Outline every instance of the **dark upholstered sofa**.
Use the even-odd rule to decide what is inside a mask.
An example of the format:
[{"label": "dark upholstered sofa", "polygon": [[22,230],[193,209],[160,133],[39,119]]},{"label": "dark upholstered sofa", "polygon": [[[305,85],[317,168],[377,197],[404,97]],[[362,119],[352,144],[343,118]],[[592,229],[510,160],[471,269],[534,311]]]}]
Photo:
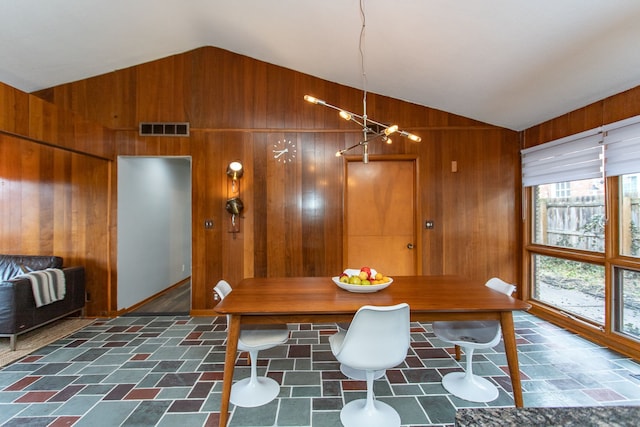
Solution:
[{"label": "dark upholstered sofa", "polygon": [[[58,319],[83,310],[85,303],[85,269],[80,266],[63,268],[63,261],[61,257],[52,256],[0,255],[0,336],[10,338],[11,349],[15,350],[17,335],[21,334]],[[39,307],[36,306],[30,279],[17,277],[28,271],[44,270],[48,268],[62,269],[65,277],[66,289],[64,299]]]}]

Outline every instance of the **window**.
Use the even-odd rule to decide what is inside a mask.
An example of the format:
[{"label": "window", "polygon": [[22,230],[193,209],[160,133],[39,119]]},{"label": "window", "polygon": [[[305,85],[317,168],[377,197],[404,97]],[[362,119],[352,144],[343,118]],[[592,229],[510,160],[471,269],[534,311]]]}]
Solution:
[{"label": "window", "polygon": [[[617,211],[618,221],[617,239],[618,251],[614,256],[620,255],[625,257],[640,258],[640,203],[639,199],[640,155],[640,121],[636,117],[605,128],[606,134],[604,139],[606,160],[606,174],[617,178],[619,191]],[[613,277],[614,301],[613,320],[615,331],[640,341],[640,270],[635,270],[624,266],[615,266]]]},{"label": "window", "polygon": [[571,186],[569,182],[561,182],[563,183],[559,183],[555,184],[555,197],[558,198],[563,198],[570,197],[571,195]]},{"label": "window", "polygon": [[533,268],[534,284],[532,298],[558,308],[563,312],[576,315],[599,324],[604,324],[605,318],[605,274],[603,266],[548,256],[533,254]]},{"label": "window", "polygon": [[618,235],[620,254],[635,257],[640,257],[640,240],[638,234],[640,224],[639,219],[638,195],[639,197],[638,178],[640,174],[640,118],[635,117],[604,127],[606,133],[604,137],[607,176],[617,176],[620,192],[618,211],[619,226]]},{"label": "window", "polygon": [[564,322],[569,321],[578,329],[588,327],[590,335],[595,329],[602,332],[600,339],[616,348],[621,342],[640,351],[640,116],[638,116],[522,151],[523,182],[529,202],[525,250],[527,254],[528,297],[535,310]]},{"label": "window", "polygon": [[616,312],[616,331],[624,333],[640,340],[640,272],[621,268],[617,268],[615,277],[617,293],[615,314]]},{"label": "window", "polygon": [[[534,196],[533,204],[534,226],[533,242],[537,244],[585,250],[599,252],[604,252],[604,233],[605,221],[604,188],[601,178],[565,182],[573,197],[558,197],[555,190],[558,184],[546,184],[534,186],[532,192]],[[599,191],[593,191],[596,187]]]},{"label": "window", "polygon": [[[572,250],[588,251],[597,254],[603,254],[605,250],[605,220],[604,187],[599,178],[567,182],[574,197],[555,197],[554,184],[537,185],[532,188],[533,200],[533,243],[540,245]],[[605,271],[603,266],[586,262],[564,259],[558,256],[547,256],[532,252],[532,271],[531,298],[553,307],[564,313],[576,315],[602,326],[605,321]],[[599,191],[592,196],[592,187],[600,187]]]},{"label": "window", "polygon": [[634,174],[630,175],[621,175],[620,180],[619,229],[620,253],[623,255],[640,258],[640,195],[639,180],[640,174]]},{"label": "window", "polygon": [[604,188],[602,135],[594,130],[523,151],[523,184],[531,187],[532,203],[532,228],[530,241],[537,245],[567,250],[566,254],[561,252],[553,256],[531,251],[531,298],[551,307],[566,315],[575,316],[600,325],[605,324],[605,271],[603,265],[577,260],[575,251],[591,252],[596,257],[603,255],[605,250],[605,193]]}]

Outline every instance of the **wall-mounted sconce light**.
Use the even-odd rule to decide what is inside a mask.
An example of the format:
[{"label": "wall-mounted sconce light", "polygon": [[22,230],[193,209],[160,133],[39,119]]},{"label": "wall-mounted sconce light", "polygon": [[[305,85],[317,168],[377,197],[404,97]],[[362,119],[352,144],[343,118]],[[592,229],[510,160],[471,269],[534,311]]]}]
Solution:
[{"label": "wall-mounted sconce light", "polygon": [[239,161],[232,161],[227,168],[226,174],[232,179],[231,188],[232,193],[239,193],[239,184],[238,179],[242,177],[244,172],[242,163]]},{"label": "wall-mounted sconce light", "polygon": [[239,180],[243,175],[244,171],[242,163],[239,161],[231,161],[228,165],[226,172],[230,182],[227,186],[227,199],[225,207],[226,211],[231,214],[231,218],[229,226],[229,233],[240,233],[240,225],[239,221],[240,215],[244,207],[242,200],[240,198],[240,184]]},{"label": "wall-mounted sconce light", "polygon": [[235,233],[240,232],[239,225],[239,217],[244,207],[243,203],[241,199],[237,197],[227,200],[225,208],[231,215],[231,221],[230,232]]}]

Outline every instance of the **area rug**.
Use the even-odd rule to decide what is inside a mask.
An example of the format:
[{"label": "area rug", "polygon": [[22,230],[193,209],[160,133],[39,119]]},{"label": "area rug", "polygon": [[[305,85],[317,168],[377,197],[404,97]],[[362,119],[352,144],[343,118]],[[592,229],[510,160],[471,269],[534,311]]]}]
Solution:
[{"label": "area rug", "polygon": [[9,347],[10,338],[6,337],[0,338],[0,367],[5,366],[47,345],[65,337],[93,323],[96,319],[77,318],[73,317],[59,320],[26,333],[22,334],[17,337],[16,351],[11,351]]}]

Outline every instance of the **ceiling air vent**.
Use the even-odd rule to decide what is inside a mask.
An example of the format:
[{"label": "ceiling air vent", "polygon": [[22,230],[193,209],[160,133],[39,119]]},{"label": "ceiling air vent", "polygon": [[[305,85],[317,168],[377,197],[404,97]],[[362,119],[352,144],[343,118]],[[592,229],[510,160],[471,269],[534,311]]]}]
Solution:
[{"label": "ceiling air vent", "polygon": [[190,131],[188,122],[178,123],[145,122],[141,122],[139,125],[139,132],[140,136],[189,136]]}]

